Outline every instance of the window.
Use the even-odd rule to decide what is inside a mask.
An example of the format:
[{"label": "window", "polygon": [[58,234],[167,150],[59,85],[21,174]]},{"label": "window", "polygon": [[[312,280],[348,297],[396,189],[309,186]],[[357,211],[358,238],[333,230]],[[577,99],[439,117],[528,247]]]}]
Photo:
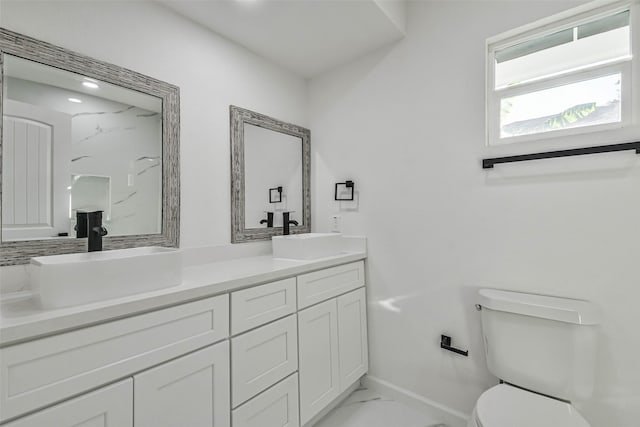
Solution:
[{"label": "window", "polygon": [[639,49],[634,39],[640,31],[632,31],[638,0],[614,1],[592,3],[489,39],[487,45],[487,137],[489,145],[563,138],[561,144],[588,145],[591,139],[602,141],[602,136],[586,135],[607,130],[613,141],[630,138],[634,123],[632,111],[640,87],[637,83],[639,72],[631,73],[634,62],[634,49]]}]

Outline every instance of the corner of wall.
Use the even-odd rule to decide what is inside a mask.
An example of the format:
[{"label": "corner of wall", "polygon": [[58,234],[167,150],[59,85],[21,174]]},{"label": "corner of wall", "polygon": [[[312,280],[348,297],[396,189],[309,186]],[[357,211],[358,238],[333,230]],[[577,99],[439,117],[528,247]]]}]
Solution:
[{"label": "corner of wall", "polygon": [[406,35],[407,7],[405,0],[373,0],[373,2],[384,14],[403,36]]}]

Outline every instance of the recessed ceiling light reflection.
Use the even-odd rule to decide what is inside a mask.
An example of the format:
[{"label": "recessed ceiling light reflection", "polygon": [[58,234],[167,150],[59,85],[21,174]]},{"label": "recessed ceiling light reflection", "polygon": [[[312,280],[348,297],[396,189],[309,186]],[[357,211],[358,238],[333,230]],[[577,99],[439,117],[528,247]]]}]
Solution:
[{"label": "recessed ceiling light reflection", "polygon": [[68,98],[68,101],[75,103],[81,103],[83,102],[79,99],[75,98]]},{"label": "recessed ceiling light reflection", "polygon": [[82,85],[88,88],[93,89],[98,89],[99,87],[99,85],[93,82],[89,81],[86,81],[82,82]]}]

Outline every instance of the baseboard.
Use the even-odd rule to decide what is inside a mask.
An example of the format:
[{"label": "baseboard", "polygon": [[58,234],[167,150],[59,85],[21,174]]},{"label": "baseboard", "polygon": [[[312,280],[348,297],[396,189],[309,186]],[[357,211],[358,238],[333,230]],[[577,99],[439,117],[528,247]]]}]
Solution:
[{"label": "baseboard", "polygon": [[373,376],[367,375],[361,381],[363,386],[369,389],[374,390],[386,397],[392,398],[397,401],[405,404],[419,411],[425,411],[431,414],[436,414],[450,427],[466,427],[469,419],[469,415],[463,413],[431,400],[398,386]]},{"label": "baseboard", "polygon": [[312,427],[328,414],[330,412],[338,406],[350,395],[358,388],[360,387],[360,380],[355,382],[336,398],[325,408],[317,414],[302,427]]}]

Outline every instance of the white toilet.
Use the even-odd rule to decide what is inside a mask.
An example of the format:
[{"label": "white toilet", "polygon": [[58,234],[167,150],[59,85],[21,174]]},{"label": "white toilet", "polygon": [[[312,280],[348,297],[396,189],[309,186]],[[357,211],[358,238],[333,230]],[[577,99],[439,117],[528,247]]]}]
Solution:
[{"label": "white toilet", "polygon": [[484,344],[488,368],[502,383],[484,392],[478,399],[468,426],[473,427],[590,427],[588,423],[569,402],[578,399],[585,399],[592,394],[596,348],[596,326],[600,321],[600,310],[593,304],[586,301],[488,289],[481,289],[479,293]]}]

